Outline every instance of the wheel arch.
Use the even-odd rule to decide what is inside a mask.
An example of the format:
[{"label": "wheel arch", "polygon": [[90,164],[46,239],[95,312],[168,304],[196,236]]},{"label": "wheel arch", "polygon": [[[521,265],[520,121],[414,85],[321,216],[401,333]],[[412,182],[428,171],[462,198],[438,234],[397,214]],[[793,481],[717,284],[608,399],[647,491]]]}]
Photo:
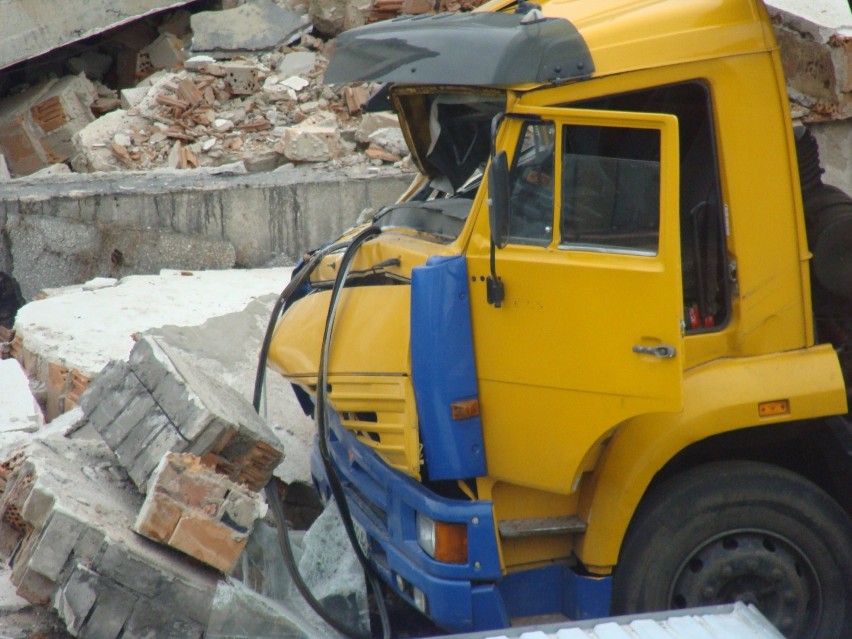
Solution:
[{"label": "wheel arch", "polygon": [[[852,497],[843,497],[841,471],[852,477],[852,463],[823,417],[846,412],[846,394],[836,355],[831,347],[818,347],[760,357],[718,360],[687,372],[684,382],[684,410],[678,414],[643,415],[623,425],[608,443],[596,468],[581,482],[580,515],[589,525],[576,547],[576,555],[590,571],[607,575],[615,565],[628,527],[643,498],[653,485],[676,473],[710,461],[739,460],[762,461],[790,469],[812,480],[852,513]],[[757,415],[759,402],[787,398],[791,407],[790,415],[760,420]]]}]

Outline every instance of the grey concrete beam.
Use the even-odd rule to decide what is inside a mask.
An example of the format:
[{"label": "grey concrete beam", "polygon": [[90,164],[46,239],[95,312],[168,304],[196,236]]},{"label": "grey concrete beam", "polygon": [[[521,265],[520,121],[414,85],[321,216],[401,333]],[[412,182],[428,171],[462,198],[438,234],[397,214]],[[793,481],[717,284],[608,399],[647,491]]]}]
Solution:
[{"label": "grey concrete beam", "polygon": [[117,173],[53,176],[48,180],[16,180],[5,184],[0,196],[0,264],[11,263],[8,271],[19,281],[24,297],[30,300],[42,288],[74,284],[98,276],[121,277],[128,275],[155,273],[164,268],[191,270],[236,266],[257,268],[282,255],[287,263],[295,263],[304,251],[330,241],[353,224],[361,210],[394,202],[411,181],[411,174],[321,172],[293,169],[245,175],[215,175],[189,172]]},{"label": "grey concrete beam", "polygon": [[188,4],[190,0],[0,0],[0,59],[0,70],[24,60],[38,56],[59,47],[103,32],[144,16]]}]

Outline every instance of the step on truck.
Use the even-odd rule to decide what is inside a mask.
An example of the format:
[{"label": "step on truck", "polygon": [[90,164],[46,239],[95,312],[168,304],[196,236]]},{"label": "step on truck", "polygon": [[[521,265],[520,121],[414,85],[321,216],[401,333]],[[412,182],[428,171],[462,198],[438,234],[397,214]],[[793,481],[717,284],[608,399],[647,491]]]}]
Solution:
[{"label": "step on truck", "polygon": [[[473,13],[394,19],[341,34],[325,82],[380,82],[371,106],[395,109],[419,176],[400,201],[382,208],[373,220],[309,255],[296,274],[304,282],[288,300],[271,342],[269,366],[291,382],[308,413],[321,401],[328,453],[371,563],[390,588],[450,632],[501,628],[538,614],[574,619],[741,602],[754,605],[789,639],[842,637],[852,630],[852,433],[847,404],[852,373],[852,204],[846,194],[822,182],[814,137],[792,126],[778,49],[766,10],[759,0],[550,0],[539,5],[498,0]],[[313,475],[323,497],[329,494],[327,475],[317,453]]]}]

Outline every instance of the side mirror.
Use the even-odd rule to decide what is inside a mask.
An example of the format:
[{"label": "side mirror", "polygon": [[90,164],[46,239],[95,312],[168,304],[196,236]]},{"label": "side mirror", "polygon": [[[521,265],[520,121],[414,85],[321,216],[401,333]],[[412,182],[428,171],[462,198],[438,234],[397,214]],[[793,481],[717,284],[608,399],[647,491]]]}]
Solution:
[{"label": "side mirror", "polygon": [[500,151],[493,157],[489,168],[488,179],[488,201],[491,239],[492,244],[498,248],[504,248],[508,242],[509,228],[509,173],[507,156],[505,151]]}]

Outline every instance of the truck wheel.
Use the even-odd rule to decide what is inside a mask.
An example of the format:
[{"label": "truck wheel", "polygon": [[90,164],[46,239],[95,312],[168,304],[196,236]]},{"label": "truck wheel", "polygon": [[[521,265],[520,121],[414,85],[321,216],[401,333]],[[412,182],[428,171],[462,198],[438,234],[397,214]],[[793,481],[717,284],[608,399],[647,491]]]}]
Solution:
[{"label": "truck wheel", "polygon": [[668,479],[646,496],[629,528],[614,577],[612,606],[614,614],[622,614],[723,604],[738,601],[753,604],[789,639],[840,638],[852,627],[852,522],[839,505],[813,483],[787,470],[762,463],[739,461],[704,465]]}]

